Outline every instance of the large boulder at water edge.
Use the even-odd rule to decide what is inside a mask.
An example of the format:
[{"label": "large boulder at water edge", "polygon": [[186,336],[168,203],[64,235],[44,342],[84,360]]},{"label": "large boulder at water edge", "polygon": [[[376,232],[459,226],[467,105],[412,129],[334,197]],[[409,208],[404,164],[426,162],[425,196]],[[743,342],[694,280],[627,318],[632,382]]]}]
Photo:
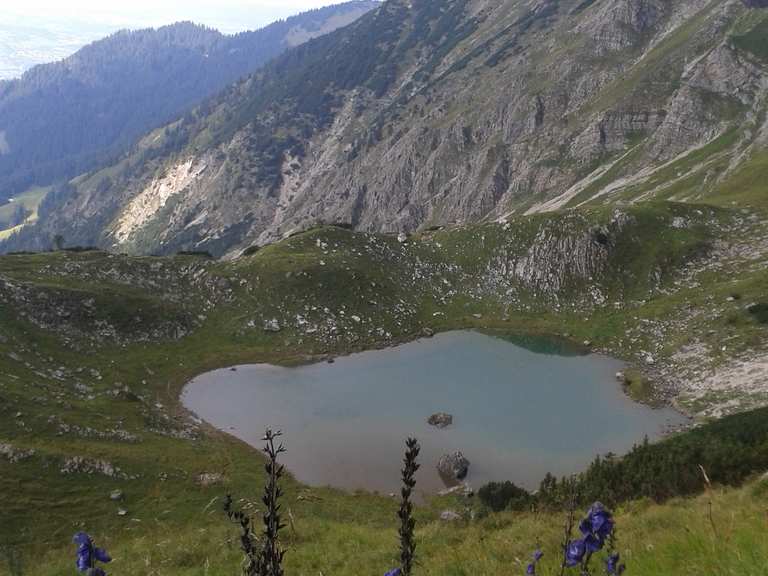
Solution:
[{"label": "large boulder at water edge", "polygon": [[468,474],[470,462],[459,450],[453,453],[444,455],[438,460],[437,468],[443,481],[450,485],[465,479]]}]

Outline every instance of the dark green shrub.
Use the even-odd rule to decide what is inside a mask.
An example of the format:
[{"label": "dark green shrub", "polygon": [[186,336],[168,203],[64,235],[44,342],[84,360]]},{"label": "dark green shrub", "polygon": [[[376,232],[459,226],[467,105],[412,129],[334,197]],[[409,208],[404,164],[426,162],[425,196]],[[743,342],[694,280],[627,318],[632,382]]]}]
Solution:
[{"label": "dark green shrub", "polygon": [[176,256],[188,256],[208,258],[213,258],[213,256],[210,252],[206,251],[179,251]]},{"label": "dark green shrub", "polygon": [[483,504],[492,510],[497,512],[508,509],[517,510],[524,510],[530,507],[534,499],[526,490],[520,488],[510,481],[503,482],[492,482],[485,485],[478,490],[478,497]]},{"label": "dark green shrub", "polygon": [[573,494],[578,494],[577,504],[581,506],[599,500],[612,507],[630,500],[647,498],[660,503],[675,497],[699,494],[708,487],[701,471],[702,466],[713,483],[736,487],[752,475],[768,470],[768,407],[746,413],[733,415],[677,435],[655,444],[646,441],[636,446],[625,456],[608,455],[596,458],[587,470],[570,478],[557,479],[548,473],[536,493],[528,495],[522,488],[515,492],[511,483],[493,483],[481,488],[477,496],[492,510],[539,508],[563,509],[570,507]]},{"label": "dark green shrub", "polygon": [[95,246],[73,246],[67,247],[62,248],[62,251],[73,253],[81,253],[94,252],[101,251],[101,249]]},{"label": "dark green shrub", "polygon": [[748,309],[749,313],[753,315],[759,323],[764,324],[768,324],[768,304],[764,303],[758,303],[751,305]]}]

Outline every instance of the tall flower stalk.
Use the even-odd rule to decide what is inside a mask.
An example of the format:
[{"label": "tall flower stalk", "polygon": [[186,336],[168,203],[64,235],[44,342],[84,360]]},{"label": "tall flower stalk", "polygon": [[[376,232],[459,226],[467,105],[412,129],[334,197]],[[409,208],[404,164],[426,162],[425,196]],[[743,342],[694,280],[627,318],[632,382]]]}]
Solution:
[{"label": "tall flower stalk", "polygon": [[401,524],[399,529],[400,545],[400,575],[405,576],[412,576],[415,557],[416,544],[414,534],[416,521],[413,515],[413,504],[411,500],[413,490],[416,484],[415,475],[420,466],[416,461],[420,451],[419,442],[414,438],[409,438],[406,442],[407,447],[404,459],[404,466],[402,470],[402,478],[403,486],[401,490],[401,502],[398,514]]},{"label": "tall flower stalk", "polygon": [[268,477],[262,498],[265,510],[262,516],[264,528],[261,538],[257,538],[253,532],[251,518],[241,511],[234,509],[231,496],[227,495],[224,507],[230,520],[239,524],[241,532],[240,536],[241,548],[245,557],[243,572],[244,576],[283,576],[282,562],[285,554],[279,543],[279,533],[285,526],[281,521],[279,501],[283,494],[279,484],[285,469],[278,461],[279,455],[286,451],[282,444],[276,443],[282,434],[268,429],[263,439],[266,443],[263,450],[267,456],[265,468]]}]

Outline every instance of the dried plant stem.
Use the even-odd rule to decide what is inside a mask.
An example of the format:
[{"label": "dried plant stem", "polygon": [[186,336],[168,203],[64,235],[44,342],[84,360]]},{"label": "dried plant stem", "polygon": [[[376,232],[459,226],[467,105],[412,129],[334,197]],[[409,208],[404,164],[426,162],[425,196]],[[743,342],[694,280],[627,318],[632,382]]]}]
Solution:
[{"label": "dried plant stem", "polygon": [[713,502],[712,498],[713,490],[711,481],[703,465],[699,465],[699,468],[703,476],[705,482],[707,495],[709,496],[708,507],[708,517],[711,528],[713,533],[713,537],[716,537],[718,533],[717,527],[713,515]]}]

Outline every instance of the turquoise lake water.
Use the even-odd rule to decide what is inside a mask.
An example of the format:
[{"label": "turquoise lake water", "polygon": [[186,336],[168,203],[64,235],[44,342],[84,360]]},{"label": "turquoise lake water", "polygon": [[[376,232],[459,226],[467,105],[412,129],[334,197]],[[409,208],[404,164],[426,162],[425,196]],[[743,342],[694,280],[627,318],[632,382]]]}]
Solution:
[{"label": "turquoise lake water", "polygon": [[[462,330],[388,349],[364,352],[325,363],[286,368],[267,365],[250,365],[203,374],[189,383],[182,397],[186,407],[211,424],[257,447],[266,427],[282,430],[287,450],[282,461],[299,480],[308,484],[391,492],[397,491],[405,437],[416,436],[422,445],[418,489],[430,494],[444,487],[435,468],[440,455],[459,450],[472,462],[467,481],[476,489],[490,480],[507,480],[534,489],[547,471],[560,476],[583,469],[597,454],[625,452],[645,437],[658,438],[668,426],[678,425],[686,420],[671,409],[653,409],[633,402],[622,391],[614,375],[623,368],[623,363],[600,355],[574,355],[554,343],[532,339],[514,341]],[[454,414],[454,426],[440,430],[427,425],[427,418],[438,411]]]}]

